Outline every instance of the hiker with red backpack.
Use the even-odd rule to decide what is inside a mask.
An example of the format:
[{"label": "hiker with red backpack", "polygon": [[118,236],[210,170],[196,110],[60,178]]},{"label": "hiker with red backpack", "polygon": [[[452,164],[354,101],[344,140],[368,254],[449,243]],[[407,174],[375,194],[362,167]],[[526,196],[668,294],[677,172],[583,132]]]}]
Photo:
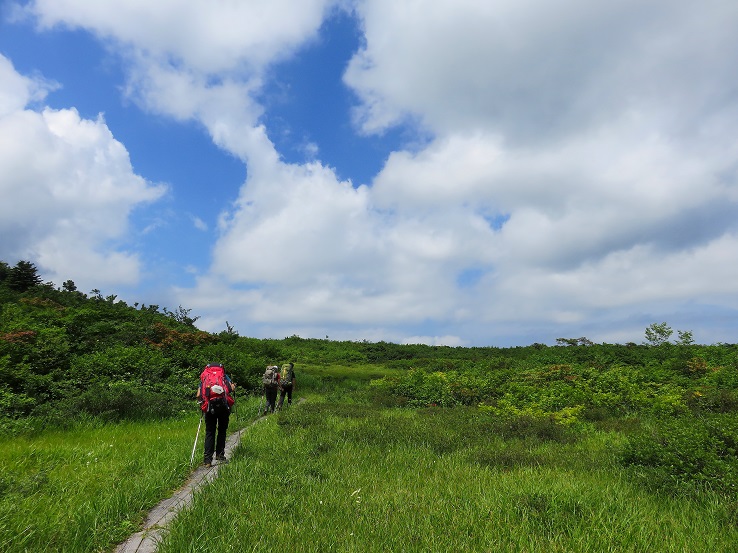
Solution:
[{"label": "hiker with red backpack", "polygon": [[208,364],[200,375],[200,384],[196,396],[200,404],[205,421],[206,432],[205,436],[203,465],[210,467],[213,463],[213,455],[215,452],[215,462],[228,463],[225,454],[226,432],[228,427],[230,414],[234,401],[233,394],[235,390],[235,386],[221,364]]}]

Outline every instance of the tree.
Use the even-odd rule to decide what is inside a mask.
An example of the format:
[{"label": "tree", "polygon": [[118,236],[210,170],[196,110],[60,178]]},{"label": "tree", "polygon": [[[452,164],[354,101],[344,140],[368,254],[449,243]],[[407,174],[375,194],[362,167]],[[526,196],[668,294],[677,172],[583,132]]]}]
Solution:
[{"label": "tree", "polygon": [[63,290],[69,292],[73,292],[77,291],[77,288],[73,280],[66,280],[62,285]]},{"label": "tree", "polygon": [[227,343],[231,342],[235,342],[239,337],[239,333],[235,330],[233,326],[231,326],[226,320],[226,330],[220,332],[218,335],[221,340]]},{"label": "tree", "polygon": [[579,346],[577,345],[586,346],[591,346],[595,344],[591,341],[585,337],[581,337],[579,338],[556,338],[557,345],[566,346]]},{"label": "tree", "polygon": [[677,332],[679,338],[677,342],[678,345],[688,346],[694,344],[694,340],[692,331],[682,331],[678,330]]},{"label": "tree", "polygon": [[199,316],[193,317],[190,316],[191,309],[185,309],[180,305],[176,311],[169,311],[166,307],[162,309],[166,315],[175,320],[188,326],[194,327],[194,323],[200,318]]},{"label": "tree", "polygon": [[9,275],[11,270],[10,266],[6,263],[0,261],[0,282],[5,281],[6,279]]},{"label": "tree", "polygon": [[645,337],[648,344],[652,346],[659,346],[668,342],[674,331],[668,326],[666,322],[659,323],[653,323],[645,329]]},{"label": "tree", "polygon": [[6,280],[9,287],[14,290],[20,292],[24,292],[31,288],[40,285],[42,280],[38,273],[38,269],[33,263],[26,261],[20,261],[10,270]]}]

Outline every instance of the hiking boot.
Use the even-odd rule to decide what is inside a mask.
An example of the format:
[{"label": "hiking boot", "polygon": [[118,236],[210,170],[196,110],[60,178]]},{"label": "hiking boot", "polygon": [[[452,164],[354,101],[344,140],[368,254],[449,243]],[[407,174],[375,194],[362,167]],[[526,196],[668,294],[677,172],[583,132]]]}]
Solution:
[{"label": "hiking boot", "polygon": [[216,461],[218,461],[220,463],[224,463],[224,464],[229,462],[225,455],[226,454],[220,454],[216,455]]},{"label": "hiking boot", "polygon": [[212,460],[204,460],[203,464],[201,465],[204,467],[211,467],[212,465]]}]

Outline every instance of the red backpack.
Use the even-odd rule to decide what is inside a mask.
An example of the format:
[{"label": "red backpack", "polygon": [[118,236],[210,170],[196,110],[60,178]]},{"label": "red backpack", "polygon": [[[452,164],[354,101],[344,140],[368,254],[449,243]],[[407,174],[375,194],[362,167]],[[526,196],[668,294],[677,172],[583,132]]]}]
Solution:
[{"label": "red backpack", "polygon": [[232,387],[230,381],[226,375],[223,367],[219,365],[212,365],[208,364],[205,368],[201,375],[201,387],[200,387],[202,403],[201,408],[203,412],[218,413],[230,410],[234,403],[234,400],[231,395],[232,391]]}]

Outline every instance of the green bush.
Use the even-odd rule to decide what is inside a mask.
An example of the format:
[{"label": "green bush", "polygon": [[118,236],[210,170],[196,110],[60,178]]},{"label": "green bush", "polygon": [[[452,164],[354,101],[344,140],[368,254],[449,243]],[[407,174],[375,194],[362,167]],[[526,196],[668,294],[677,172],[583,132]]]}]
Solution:
[{"label": "green bush", "polygon": [[118,382],[93,387],[73,397],[47,404],[34,411],[34,417],[41,419],[46,426],[67,426],[66,421],[97,419],[110,422],[128,420],[145,420],[153,418],[165,418],[177,414],[185,405],[180,399],[127,382]]},{"label": "green bush", "polygon": [[623,465],[632,469],[642,482],[649,487],[673,493],[694,485],[726,493],[738,492],[738,419],[727,415],[711,415],[701,418],[690,416],[660,420],[629,438],[621,454],[620,460]]},{"label": "green bush", "polygon": [[21,393],[15,393],[5,388],[0,388],[0,417],[8,417],[14,419],[26,415],[31,412],[36,402],[25,394]]}]

